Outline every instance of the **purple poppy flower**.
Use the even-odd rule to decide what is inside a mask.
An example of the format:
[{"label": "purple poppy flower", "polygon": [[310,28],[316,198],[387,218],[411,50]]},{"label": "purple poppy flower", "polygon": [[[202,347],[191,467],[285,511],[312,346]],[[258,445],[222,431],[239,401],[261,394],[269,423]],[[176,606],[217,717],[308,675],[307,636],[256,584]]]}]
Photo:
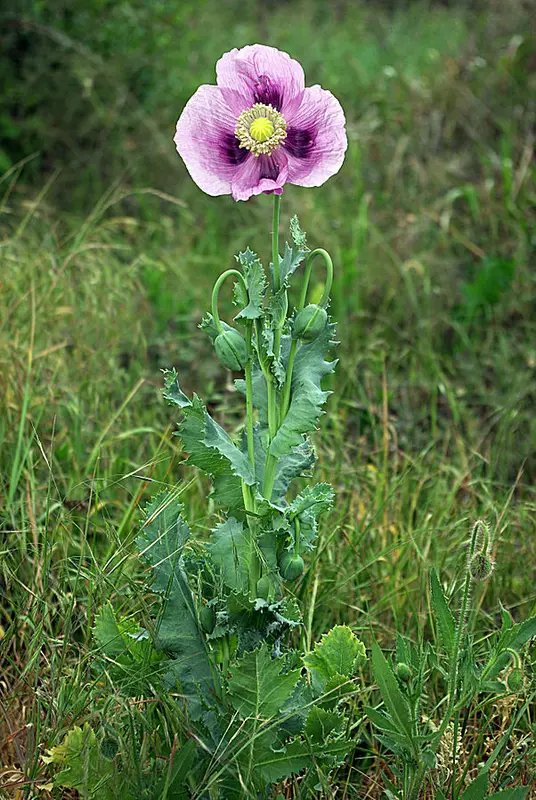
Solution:
[{"label": "purple poppy flower", "polygon": [[329,92],[316,85],[306,89],[303,68],[287,54],[271,47],[256,44],[225,53],[216,66],[217,86],[202,85],[187,103],[178,121],[174,139],[177,149],[194,181],[209,195],[231,194],[235,200],[246,200],[263,192],[281,194],[286,182],[308,187],[321,185],[341,168],[347,146],[344,113],[338,100]]}]

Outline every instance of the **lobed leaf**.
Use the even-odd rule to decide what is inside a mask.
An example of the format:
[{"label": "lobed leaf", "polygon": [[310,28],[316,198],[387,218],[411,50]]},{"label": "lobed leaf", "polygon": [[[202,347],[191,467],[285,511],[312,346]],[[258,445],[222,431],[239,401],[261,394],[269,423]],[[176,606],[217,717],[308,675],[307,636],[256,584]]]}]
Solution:
[{"label": "lobed leaf", "polygon": [[326,742],[331,733],[341,727],[343,723],[343,717],[335,711],[327,710],[317,706],[313,706],[310,711],[307,717],[304,728],[304,732],[307,738],[316,743],[321,743]]},{"label": "lobed leaf", "polygon": [[76,789],[82,798],[88,798],[97,796],[103,800],[115,800],[116,795],[111,784],[114,768],[113,764],[102,755],[95,733],[87,722],[83,728],[76,726],[67,733],[61,744],[50,749],[43,760],[46,764],[54,764],[62,766],[53,779],[56,786]]},{"label": "lobed leaf", "polygon": [[155,498],[146,510],[146,519],[137,541],[141,556],[152,568],[153,577],[152,590],[163,595],[162,611],[156,625],[156,645],[158,649],[167,651],[170,655],[167,677],[169,684],[179,681],[182,693],[186,699],[189,712],[193,719],[199,718],[202,708],[202,698],[210,698],[215,690],[207,646],[198,629],[197,614],[184,566],[182,551],[189,537],[189,528],[181,516],[182,507],[170,493],[164,492]]},{"label": "lobed leaf", "polygon": [[232,675],[228,684],[228,696],[232,706],[242,718],[249,717],[269,719],[277,715],[290,696],[300,676],[300,670],[293,670],[286,673],[282,671],[285,665],[284,661],[280,658],[272,658],[268,645],[264,643],[261,647],[244,655],[234,666]]},{"label": "lobed leaf", "polygon": [[247,295],[244,294],[243,288],[240,282],[235,283],[235,302],[239,305],[244,306],[240,312],[236,315],[235,319],[256,319],[261,317],[263,313],[263,306],[264,296],[267,286],[266,277],[261,263],[256,254],[247,248],[245,252],[241,252],[235,257],[242,268],[247,289]]},{"label": "lobed leaf", "polygon": [[347,677],[354,676],[356,669],[366,661],[366,651],[364,645],[348,626],[335,626],[329,633],[323,635],[321,641],[316,643],[313,651],[306,655],[303,660],[307,669],[316,671],[324,678],[328,680],[337,675]]},{"label": "lobed leaf", "polygon": [[337,361],[325,361],[325,357],[335,343],[332,338],[335,330],[334,324],[328,324],[323,332],[310,344],[301,344],[297,351],[291,382],[291,399],[288,412],[270,446],[270,452],[273,456],[278,457],[288,453],[302,442],[304,434],[316,429],[317,422],[323,411],[323,406],[331,392],[321,390],[322,379],[334,371]]},{"label": "lobed leaf", "polygon": [[237,447],[226,433],[210,416],[201,400],[194,394],[191,402],[180,389],[177,373],[174,369],[165,373],[165,386],[163,394],[168,402],[178,405],[182,410],[184,415],[179,428],[179,433],[184,449],[189,455],[188,463],[206,472],[212,478],[214,500],[231,508],[243,508],[241,477],[249,485],[253,485],[255,478],[246,454]]},{"label": "lobed leaf", "polygon": [[242,523],[232,516],[215,528],[210,542],[205,546],[213,561],[220,569],[225,583],[228,588],[241,592],[247,592],[249,584],[248,580],[250,551],[250,534],[249,529],[245,528]]}]

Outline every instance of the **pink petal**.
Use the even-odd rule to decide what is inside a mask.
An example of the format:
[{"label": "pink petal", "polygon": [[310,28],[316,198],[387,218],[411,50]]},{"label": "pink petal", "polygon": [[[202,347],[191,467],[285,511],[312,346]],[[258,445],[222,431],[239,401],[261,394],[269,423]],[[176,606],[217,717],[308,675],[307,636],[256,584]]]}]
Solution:
[{"label": "pink petal", "polygon": [[329,91],[323,89],[318,85],[304,89],[300,105],[296,112],[287,118],[287,137],[281,146],[288,158],[288,182],[306,187],[319,186],[338,171],[342,165],[347,147],[344,112],[339,102]]},{"label": "pink petal", "polygon": [[215,86],[202,85],[195,93],[186,105],[178,121],[174,138],[177,150],[183,160],[192,178],[203,191],[212,196],[231,193],[231,185],[235,172],[245,161],[249,154],[239,147],[234,133],[236,122],[236,115],[232,110],[219,88]]},{"label": "pink petal", "polygon": [[224,89],[231,89],[243,96],[249,98],[248,107],[258,102],[272,105],[286,115],[295,105],[305,87],[305,79],[302,67],[286,53],[265,45],[255,44],[232,50],[224,55],[217,63],[216,68],[218,86]]},{"label": "pink petal", "polygon": [[264,192],[273,192],[280,195],[287,178],[288,171],[287,158],[281,147],[270,155],[251,156],[241,165],[237,168],[232,181],[231,187],[234,200],[248,200],[251,196],[260,194]]}]

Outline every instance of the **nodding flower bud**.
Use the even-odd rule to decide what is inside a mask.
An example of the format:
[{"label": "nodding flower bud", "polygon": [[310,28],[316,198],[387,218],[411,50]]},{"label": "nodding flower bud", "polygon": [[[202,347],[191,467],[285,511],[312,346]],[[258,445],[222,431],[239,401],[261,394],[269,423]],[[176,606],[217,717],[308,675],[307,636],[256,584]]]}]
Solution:
[{"label": "nodding flower bud", "polygon": [[294,581],[298,579],[302,574],[304,570],[304,562],[301,556],[287,551],[282,556],[279,563],[279,567],[281,574],[285,580]]},{"label": "nodding flower bud", "polygon": [[402,682],[407,683],[411,679],[412,675],[412,670],[407,664],[403,662],[399,662],[396,666],[396,672],[397,676]]},{"label": "nodding flower bud", "polygon": [[510,691],[516,693],[522,691],[524,684],[524,679],[523,674],[520,668],[516,667],[517,668],[512,669],[507,678],[507,686]]},{"label": "nodding flower bud", "polygon": [[214,342],[216,353],[221,363],[230,370],[236,371],[240,371],[244,368],[247,361],[247,347],[244,339],[239,332],[233,329],[229,329],[224,331],[217,336]]},{"label": "nodding flower bud", "polygon": [[479,552],[472,557],[469,563],[469,570],[471,577],[474,581],[483,581],[488,579],[491,575],[494,569],[494,562],[488,553],[484,552]]},{"label": "nodding flower bud", "polygon": [[292,327],[292,337],[295,339],[300,339],[305,342],[311,342],[315,340],[326,327],[328,316],[324,307],[314,304],[309,304],[297,314]]}]

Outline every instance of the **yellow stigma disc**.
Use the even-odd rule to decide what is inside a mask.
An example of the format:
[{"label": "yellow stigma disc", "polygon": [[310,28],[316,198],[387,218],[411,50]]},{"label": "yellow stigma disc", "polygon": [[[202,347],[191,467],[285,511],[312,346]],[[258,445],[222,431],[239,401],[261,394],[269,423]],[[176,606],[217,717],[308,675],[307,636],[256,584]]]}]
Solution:
[{"label": "yellow stigma disc", "polygon": [[265,117],[258,117],[251,122],[249,132],[252,138],[258,142],[265,142],[274,134],[274,126],[271,120]]}]

